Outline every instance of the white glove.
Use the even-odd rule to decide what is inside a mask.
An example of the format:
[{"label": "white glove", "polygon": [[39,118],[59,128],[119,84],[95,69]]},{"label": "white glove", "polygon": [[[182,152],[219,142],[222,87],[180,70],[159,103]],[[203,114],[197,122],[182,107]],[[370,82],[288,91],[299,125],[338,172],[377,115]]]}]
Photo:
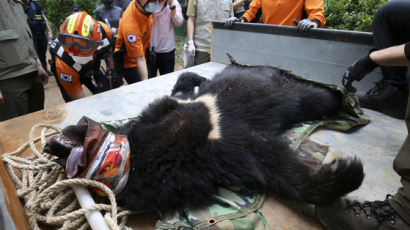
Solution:
[{"label": "white glove", "polygon": [[195,56],[195,48],[194,41],[192,40],[190,40],[187,42],[188,46],[188,52],[189,56]]}]

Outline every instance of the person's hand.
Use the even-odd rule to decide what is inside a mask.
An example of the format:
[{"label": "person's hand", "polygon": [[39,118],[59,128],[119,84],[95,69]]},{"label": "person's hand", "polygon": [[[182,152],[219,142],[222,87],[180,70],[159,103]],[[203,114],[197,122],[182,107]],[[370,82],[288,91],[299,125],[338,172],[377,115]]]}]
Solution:
[{"label": "person's hand", "polygon": [[4,104],[4,101],[3,96],[0,90],[0,105]]},{"label": "person's hand", "polygon": [[48,36],[49,40],[53,40],[53,33],[50,31],[48,31]]},{"label": "person's hand", "polygon": [[194,42],[193,40],[190,40],[187,42],[188,46],[187,48],[189,56],[195,56],[195,49],[196,51],[195,47]]},{"label": "person's hand", "polygon": [[304,19],[298,22],[295,18],[293,21],[293,22],[297,27],[298,32],[304,32],[310,30],[315,27],[315,23],[307,19]]},{"label": "person's hand", "polygon": [[352,82],[355,81],[359,81],[364,78],[367,74],[374,70],[378,65],[369,57],[370,53],[370,51],[367,55],[359,59],[350,66],[348,68],[343,75],[342,82],[343,85],[349,92],[351,88],[352,90]]},{"label": "person's hand", "polygon": [[43,86],[45,86],[48,82],[48,74],[44,69],[40,63],[38,66],[38,74],[40,77],[42,81]]},{"label": "person's hand", "polygon": [[241,22],[240,19],[237,18],[233,16],[234,17],[231,17],[224,22],[224,27],[227,29],[231,28],[234,24],[234,23],[239,22]]}]

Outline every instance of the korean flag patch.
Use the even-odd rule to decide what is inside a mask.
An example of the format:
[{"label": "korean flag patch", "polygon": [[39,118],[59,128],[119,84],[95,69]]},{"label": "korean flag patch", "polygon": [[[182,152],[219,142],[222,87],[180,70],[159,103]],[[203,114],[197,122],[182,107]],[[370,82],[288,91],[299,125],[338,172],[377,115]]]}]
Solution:
[{"label": "korean flag patch", "polygon": [[136,35],[134,34],[128,34],[127,37],[129,43],[135,43],[136,41]]},{"label": "korean flag patch", "polygon": [[61,73],[60,74],[60,79],[62,82],[71,83],[72,83],[72,75]]}]

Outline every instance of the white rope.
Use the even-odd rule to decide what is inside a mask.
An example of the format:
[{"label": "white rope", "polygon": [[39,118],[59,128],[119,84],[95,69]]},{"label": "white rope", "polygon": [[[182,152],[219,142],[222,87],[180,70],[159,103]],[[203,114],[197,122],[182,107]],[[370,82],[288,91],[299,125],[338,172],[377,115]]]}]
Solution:
[{"label": "white rope", "polygon": [[[66,179],[64,175],[64,169],[59,165],[52,161],[52,156],[45,153],[42,150],[47,141],[47,137],[61,133],[61,129],[56,126],[44,124],[36,124],[31,130],[29,136],[29,140],[13,152],[3,154],[2,159],[6,164],[7,170],[16,187],[17,195],[24,200],[24,206],[32,229],[39,230],[39,223],[58,226],[59,229],[88,229],[90,228],[84,214],[91,211],[100,211],[105,213],[104,218],[112,230],[129,229],[125,226],[128,216],[136,213],[131,211],[118,210],[115,196],[111,189],[104,184],[97,181],[85,179]],[[72,185],[80,185],[86,187],[98,188],[106,193],[110,204],[95,204],[88,208],[81,208],[72,189]],[[28,155],[22,156],[25,152],[29,145],[31,151]],[[34,137],[36,131],[41,128],[40,137]],[[40,150],[37,149],[36,144],[41,139]]]}]

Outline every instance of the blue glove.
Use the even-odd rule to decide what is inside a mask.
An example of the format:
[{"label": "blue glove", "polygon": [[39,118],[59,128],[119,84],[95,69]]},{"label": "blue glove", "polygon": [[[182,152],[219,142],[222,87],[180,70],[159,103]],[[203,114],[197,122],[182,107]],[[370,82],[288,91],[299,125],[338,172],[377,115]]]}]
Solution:
[{"label": "blue glove", "polygon": [[239,22],[240,22],[240,19],[237,18],[233,16],[234,17],[231,17],[224,22],[224,26],[227,30],[228,29],[232,27],[234,23]]},{"label": "blue glove", "polygon": [[297,27],[298,32],[304,32],[312,29],[313,27],[314,29],[314,22],[311,21],[307,19],[304,19],[298,22],[294,19],[293,21],[294,23]]}]

